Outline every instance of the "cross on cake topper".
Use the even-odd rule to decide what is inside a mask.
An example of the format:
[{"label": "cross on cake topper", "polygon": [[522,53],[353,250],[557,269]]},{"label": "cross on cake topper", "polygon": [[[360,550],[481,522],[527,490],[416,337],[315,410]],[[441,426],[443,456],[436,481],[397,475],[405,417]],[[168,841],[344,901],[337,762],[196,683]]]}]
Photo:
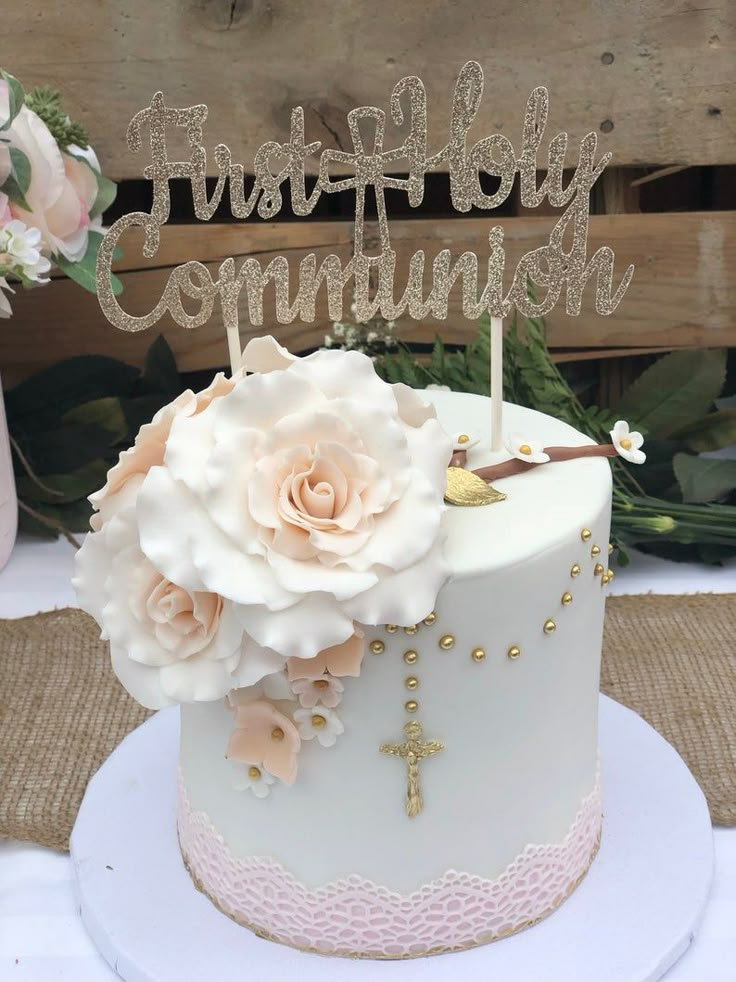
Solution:
[{"label": "cross on cake topper", "polygon": [[[562,183],[568,148],[568,134],[559,132],[548,144],[546,176],[537,184],[538,155],[547,122],[549,96],[545,87],[534,88],[527,101],[519,154],[506,136],[496,133],[468,146],[468,134],[481,103],[484,71],[476,61],[464,64],[455,86],[448,143],[437,153],[427,156],[426,92],[421,79],[408,75],[395,85],[390,98],[391,122],[407,133],[397,146],[386,150],[386,112],[376,107],[358,107],[347,113],[353,152],[327,148],[321,151],[316,184],[307,195],[304,162],[320,151],[321,142],[305,143],[303,108],[293,108],[288,143],[267,142],[257,150],[253,163],[253,182],[246,196],[245,171],[223,143],[214,148],[217,182],[211,197],[206,189],[207,153],[203,145],[204,104],[178,109],[166,107],[162,91],[131,119],[127,135],[130,150],[140,152],[144,127],[148,127],[151,159],[142,174],[153,183],[152,211],[125,214],[110,227],[97,255],[97,286],[100,305],[107,319],[120,330],[137,331],[150,327],[168,313],[178,325],[191,329],[207,322],[219,296],[233,372],[240,368],[239,303],[244,292],[250,325],[263,324],[263,296],[268,283],[274,282],[278,322],[314,321],[318,294],[324,283],[330,320],[342,320],[344,288],[353,280],[356,320],[363,322],[379,315],[391,321],[406,313],[413,319],[447,318],[449,295],[458,280],[462,286],[462,315],[475,320],[487,311],[491,317],[492,450],[500,450],[502,437],[502,321],[514,308],[527,317],[540,317],[552,310],[564,292],[566,313],[579,315],[584,288],[591,277],[596,278],[595,307],[599,314],[611,315],[622,299],[634,272],[630,264],[614,289],[614,251],[603,245],[588,257],[590,191],[612,156],[607,152],[596,163],[597,133],[582,137],[572,178]],[[256,257],[245,258],[237,269],[234,257],[223,260],[214,279],[207,265],[191,259],[172,270],[160,301],[147,315],[133,316],[121,307],[113,291],[111,270],[115,248],[124,231],[135,225],[144,228],[144,256],[155,256],[170,210],[170,179],[184,178],[190,181],[196,218],[211,220],[228,186],[232,217],[243,220],[256,212],[263,220],[277,216],[283,203],[282,186],[288,181],[292,209],[297,216],[309,215],[322,195],[350,189],[355,191],[354,255],[344,266],[338,255],[327,255],[318,266],[314,252],[300,261],[296,289],[291,289],[289,260],[279,255],[263,267]],[[431,279],[423,249],[411,256],[404,292],[396,293],[396,253],[392,248],[384,192],[387,187],[406,192],[410,206],[417,207],[423,200],[425,174],[445,164],[449,172],[452,204],[457,211],[498,208],[509,196],[518,172],[522,206],[535,209],[545,200],[563,211],[544,245],[524,253],[510,278],[506,270],[503,227],[491,227],[486,270],[481,274],[477,254],[467,251],[453,261],[450,249],[441,249],[431,261]],[[375,195],[380,253],[368,256],[364,234],[366,191],[372,186]],[[191,152],[188,160],[169,161],[166,135],[171,127],[184,128]],[[481,188],[481,173],[498,178],[498,189],[490,195]],[[181,296],[200,303],[196,313],[187,313]],[[350,169],[349,176],[332,175],[331,164]],[[529,296],[528,281],[544,294],[538,301]],[[407,171],[407,177],[390,176],[386,170]]]}]

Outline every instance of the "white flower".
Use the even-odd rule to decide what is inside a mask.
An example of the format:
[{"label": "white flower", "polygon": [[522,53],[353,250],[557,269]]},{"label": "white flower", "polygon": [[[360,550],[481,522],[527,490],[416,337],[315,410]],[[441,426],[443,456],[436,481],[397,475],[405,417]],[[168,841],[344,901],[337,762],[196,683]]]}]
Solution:
[{"label": "white flower", "polygon": [[542,445],[540,442],[525,438],[516,433],[509,436],[505,441],[505,446],[508,453],[513,457],[527,462],[540,464],[550,461],[549,455],[545,453]]},{"label": "white flower", "polygon": [[8,300],[3,291],[15,292],[10,286],[4,277],[0,277],[0,318],[9,318],[12,314],[12,309]]},{"label": "white flower", "polygon": [[237,773],[232,782],[232,787],[236,790],[250,790],[258,798],[264,798],[268,796],[275,781],[274,776],[261,764],[239,762],[233,766],[237,766]]},{"label": "white flower", "polygon": [[646,454],[640,449],[644,442],[642,434],[637,431],[630,431],[629,424],[623,420],[619,420],[615,424],[609,435],[618,454],[631,463],[642,464],[646,461]]},{"label": "white flower", "polygon": [[291,683],[291,689],[297,695],[302,706],[310,709],[319,704],[331,708],[337,706],[341,700],[344,689],[344,685],[340,680],[326,674],[316,679],[300,679]]},{"label": "white flower", "polygon": [[190,591],[211,591],[235,603],[245,631],[261,646],[286,657],[308,658],[353,636],[354,624],[415,623],[430,610],[447,575],[441,525],[447,466],[452,444],[424,400],[410,387],[389,385],[379,378],[370,359],[357,352],[323,351],[295,360],[279,346],[262,340],[245,348],[243,365],[255,373],[235,380],[234,388],[195,416],[178,415],[172,422],[163,465],[150,468],[137,495],[136,509],[143,552],[164,576]]},{"label": "white flower", "polygon": [[310,740],[315,737],[324,748],[334,745],[338,736],[344,732],[344,726],[335,712],[325,706],[315,706],[317,707],[299,709],[294,714],[294,721],[297,725],[302,740]]},{"label": "white flower", "polygon": [[453,437],[454,442],[453,449],[453,453],[461,451],[467,451],[475,446],[480,442],[479,438],[475,438],[466,432],[458,432]]},{"label": "white flower", "polygon": [[109,639],[113,670],[129,693],[143,705],[154,710],[179,702],[209,701],[221,698],[232,688],[249,684],[281,667],[282,659],[253,645],[248,651],[248,658],[244,657],[243,630],[232,603],[212,592],[187,590],[162,575],[140,551],[133,508],[110,519],[99,532],[89,534],[77,554],[74,581],[80,606],[103,626],[102,637]]},{"label": "white flower", "polygon": [[51,267],[50,261],[41,254],[41,232],[36,228],[27,226],[21,220],[13,219],[6,224],[0,231],[0,265],[6,265],[33,281],[40,283],[48,283],[48,278],[43,278],[44,274],[48,273]]}]

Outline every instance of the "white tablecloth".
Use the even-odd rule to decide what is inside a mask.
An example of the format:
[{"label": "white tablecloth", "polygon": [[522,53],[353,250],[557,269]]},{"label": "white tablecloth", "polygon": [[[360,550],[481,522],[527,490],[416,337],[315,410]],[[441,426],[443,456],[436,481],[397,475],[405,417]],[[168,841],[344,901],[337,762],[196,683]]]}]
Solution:
[{"label": "white tablecloth", "polygon": [[[12,982],[112,982],[116,978],[97,953],[86,934],[75,906],[69,857],[32,845],[6,841],[0,843],[0,980]],[[702,924],[690,949],[666,977],[667,982],[736,982],[736,829],[715,829],[716,874],[711,898]],[[73,549],[64,541],[53,543],[21,541],[0,578],[0,617],[13,617],[75,604],[70,582]],[[619,572],[610,590],[619,593],[640,593],[736,592],[736,564],[721,570],[668,563],[637,555],[631,568]],[[184,979],[180,982],[213,982],[217,980]],[[375,975],[380,982],[381,966],[376,964]],[[560,982],[596,982],[592,980],[560,980]]]}]

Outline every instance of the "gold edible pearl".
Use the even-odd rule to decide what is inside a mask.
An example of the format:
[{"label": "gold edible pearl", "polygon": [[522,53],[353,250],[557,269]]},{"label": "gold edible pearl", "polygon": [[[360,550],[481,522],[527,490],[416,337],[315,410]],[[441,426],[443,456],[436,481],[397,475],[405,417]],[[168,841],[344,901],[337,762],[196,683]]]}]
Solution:
[{"label": "gold edible pearl", "polygon": [[612,543],[609,543],[608,546],[608,553],[609,555],[613,553],[614,547]]},{"label": "gold edible pearl", "polygon": [[377,639],[370,642],[370,649],[372,653],[376,654],[380,654],[384,652],[385,648],[384,642],[378,639]]},{"label": "gold edible pearl", "polygon": [[608,573],[608,580],[609,582],[613,581],[615,575],[613,570],[609,568]]},{"label": "gold edible pearl", "polygon": [[313,727],[317,729],[323,728],[326,724],[326,720],[324,716],[318,715],[313,715],[311,722]]},{"label": "gold edible pearl", "polygon": [[274,741],[281,742],[284,738],[284,730],[280,727],[275,727],[271,732],[271,737]]},{"label": "gold edible pearl", "polygon": [[517,646],[510,646],[507,652],[508,659],[515,660],[519,658],[521,654],[521,649]]},{"label": "gold edible pearl", "polygon": [[408,700],[405,704],[405,710],[409,713],[415,713],[418,708],[418,702],[415,700]]},{"label": "gold edible pearl", "polygon": [[430,626],[435,623],[436,619],[436,614],[433,610],[423,619],[423,623],[427,626]]},{"label": "gold edible pearl", "polygon": [[329,681],[326,679],[319,679],[313,682],[314,686],[321,690],[323,690],[329,687]]},{"label": "gold edible pearl", "polygon": [[397,625],[393,624],[387,624],[386,627],[386,631],[389,633],[395,633],[398,629]]},{"label": "gold edible pearl", "polygon": [[609,581],[609,579],[608,572],[605,572],[601,578],[601,586],[604,587],[608,585]]},{"label": "gold edible pearl", "polygon": [[449,634],[448,635],[444,635],[440,638],[439,643],[440,648],[444,650],[449,650],[454,647],[455,641],[455,637]]},{"label": "gold edible pearl", "polygon": [[418,679],[414,676],[410,676],[405,679],[405,684],[406,688],[410,690],[414,690],[418,687],[419,683]]},{"label": "gold edible pearl", "polygon": [[604,567],[600,563],[596,563],[593,571],[595,576],[602,575],[604,571]]},{"label": "gold edible pearl", "polygon": [[261,772],[259,768],[255,766],[250,766],[248,770],[248,776],[253,780],[259,779],[261,776]]},{"label": "gold edible pearl", "polygon": [[409,649],[404,653],[403,658],[406,664],[412,665],[416,663],[418,658],[418,654],[415,650]]},{"label": "gold edible pearl", "polygon": [[620,446],[625,450],[630,450],[632,446],[632,441],[628,438],[624,438],[620,440]]},{"label": "gold edible pearl", "polygon": [[570,572],[571,577],[576,577],[580,574],[581,570],[580,566],[576,563],[572,565]]},{"label": "gold edible pearl", "polygon": [[591,537],[592,534],[590,529],[587,528],[583,528],[580,533],[582,541],[588,541]]},{"label": "gold edible pearl", "polygon": [[556,628],[555,621],[551,619],[547,619],[543,626],[543,630],[545,634],[551,634],[555,632]]},{"label": "gold edible pearl", "polygon": [[532,451],[531,452],[531,447],[527,444],[523,444],[519,446],[519,453],[526,455],[530,455]]},{"label": "gold edible pearl", "polygon": [[571,593],[566,591],[562,595],[561,599],[561,603],[566,606],[572,603],[573,597]]},{"label": "gold edible pearl", "polygon": [[457,441],[460,444],[467,444],[470,440],[470,435],[462,433],[458,436]]},{"label": "gold edible pearl", "polygon": [[404,627],[404,633],[408,635],[412,635],[416,634],[418,629],[417,625],[412,625]]},{"label": "gold edible pearl", "polygon": [[481,662],[486,658],[486,653],[484,649],[480,647],[472,649],[471,655],[472,659],[476,662]]},{"label": "gold edible pearl", "polygon": [[597,545],[593,545],[591,549],[591,557],[595,557],[599,555],[601,551],[599,546]]}]

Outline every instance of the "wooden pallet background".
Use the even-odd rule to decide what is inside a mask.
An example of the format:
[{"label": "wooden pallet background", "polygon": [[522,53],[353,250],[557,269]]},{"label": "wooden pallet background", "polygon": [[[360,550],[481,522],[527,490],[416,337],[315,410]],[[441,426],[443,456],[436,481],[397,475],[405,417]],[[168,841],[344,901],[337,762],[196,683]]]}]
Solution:
[{"label": "wooden pallet background", "polygon": [[[247,168],[261,142],[287,139],[291,106],[305,107],[307,137],[329,146],[350,147],[345,112],[361,103],[386,107],[391,87],[402,75],[418,72],[427,86],[431,150],[444,144],[455,76],[466,59],[477,58],[486,70],[485,94],[471,137],[502,131],[518,145],[525,101],[533,85],[544,84],[550,89],[549,137],[562,128],[570,132],[572,152],[584,132],[598,131],[601,151],[612,150],[615,161],[594,191],[590,249],[606,242],[615,248],[619,270],[634,261],[638,269],[626,298],[612,318],[599,317],[587,303],[577,320],[557,311],[548,318],[550,343],[558,359],[611,358],[610,378],[621,378],[621,356],[698,345],[736,345],[736,90],[731,83],[736,56],[736,7],[726,0],[699,9],[685,0],[610,0],[608,4],[488,2],[426,0],[422,5],[384,0],[311,0],[134,0],[113,4],[89,0],[29,1],[6,11],[6,35],[15,41],[2,66],[20,76],[26,87],[52,82],[62,90],[69,112],[88,128],[107,174],[123,182],[113,214],[148,206],[148,188],[139,178],[148,157],[129,153],[124,141],[127,121],[161,87],[170,106],[207,102],[210,112],[205,134],[209,147],[225,141]],[[309,219],[232,222],[224,212],[211,224],[193,224],[186,189],[178,188],[158,256],[144,260],[135,232],[125,239],[120,267],[126,309],[141,314],[156,305],[171,267],[194,258],[215,266],[225,257],[288,255],[295,271],[304,253],[349,255],[352,241],[351,203],[335,195]],[[154,333],[131,335],[116,331],[102,317],[95,298],[62,278],[47,289],[18,293],[13,299],[14,315],[0,329],[0,365],[7,384],[61,358],[82,352],[102,352],[139,363]],[[453,213],[444,175],[434,175],[424,205],[415,213],[400,205],[391,222],[393,244],[403,264],[418,247],[432,257],[440,248],[486,254],[488,228],[502,223],[510,262],[547,238],[553,215],[525,212],[514,197],[498,212]],[[182,370],[209,369],[226,363],[226,347],[217,315],[207,326],[192,332],[161,322]],[[439,332],[447,342],[466,342],[475,329],[454,306],[446,323],[400,321],[398,334],[407,341],[426,342]],[[330,326],[323,307],[315,324],[249,326],[242,310],[243,337],[269,329],[296,350],[318,345]]]}]

